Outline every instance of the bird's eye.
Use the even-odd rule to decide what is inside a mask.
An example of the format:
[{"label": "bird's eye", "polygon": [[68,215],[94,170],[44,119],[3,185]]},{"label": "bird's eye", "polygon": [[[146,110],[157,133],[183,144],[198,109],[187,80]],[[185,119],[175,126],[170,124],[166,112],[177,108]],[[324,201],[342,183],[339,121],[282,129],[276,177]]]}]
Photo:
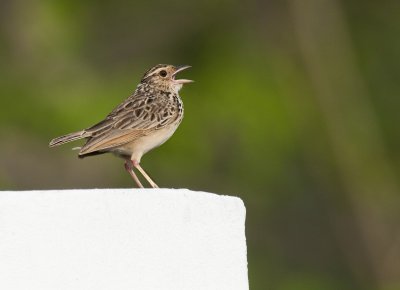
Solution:
[{"label": "bird's eye", "polygon": [[159,76],[166,77],[167,76],[167,72],[165,70],[161,70],[159,74],[161,75]]}]

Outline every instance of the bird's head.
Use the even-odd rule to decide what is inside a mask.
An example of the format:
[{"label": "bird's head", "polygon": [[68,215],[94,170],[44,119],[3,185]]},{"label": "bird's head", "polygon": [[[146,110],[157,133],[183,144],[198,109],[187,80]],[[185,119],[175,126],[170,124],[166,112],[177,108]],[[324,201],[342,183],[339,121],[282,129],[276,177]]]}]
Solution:
[{"label": "bird's head", "polygon": [[164,64],[160,64],[155,66],[146,72],[142,78],[141,83],[148,84],[158,89],[168,91],[178,92],[182,88],[183,84],[193,82],[192,80],[184,79],[176,79],[176,74],[190,67],[189,65],[176,66]]}]

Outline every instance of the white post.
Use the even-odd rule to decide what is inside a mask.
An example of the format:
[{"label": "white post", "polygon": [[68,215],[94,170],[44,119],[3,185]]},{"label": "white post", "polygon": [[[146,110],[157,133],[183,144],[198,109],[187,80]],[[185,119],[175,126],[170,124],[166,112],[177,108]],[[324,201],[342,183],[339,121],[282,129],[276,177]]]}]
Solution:
[{"label": "white post", "polygon": [[239,198],[181,189],[96,189],[97,190],[7,191],[0,192],[0,289],[15,290],[19,289],[62,290],[94,289],[99,290],[123,289],[152,290],[209,290],[243,290],[248,289],[247,266],[245,232],[245,207]]}]

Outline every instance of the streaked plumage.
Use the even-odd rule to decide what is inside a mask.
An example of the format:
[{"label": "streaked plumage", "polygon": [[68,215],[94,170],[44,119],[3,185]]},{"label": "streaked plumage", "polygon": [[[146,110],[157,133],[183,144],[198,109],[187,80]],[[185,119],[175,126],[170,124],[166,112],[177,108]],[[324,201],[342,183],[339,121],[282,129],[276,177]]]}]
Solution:
[{"label": "streaked plumage", "polygon": [[142,187],[133,171],[132,166],[137,168],[145,177],[153,187],[157,187],[140,166],[140,161],[143,154],[160,145],[170,138],[179,125],[183,118],[183,104],[178,93],[184,83],[188,83],[193,81],[183,79],[179,80],[174,79],[176,74],[190,66],[176,66],[160,64],[147,71],[133,94],[118,106],[102,121],[86,129],[59,137],[52,140],[49,145],[50,147],[57,146],[72,141],[85,138],[86,142],[80,149],[79,153],[80,157],[101,153],[112,152],[126,159],[126,168],[138,185]]}]

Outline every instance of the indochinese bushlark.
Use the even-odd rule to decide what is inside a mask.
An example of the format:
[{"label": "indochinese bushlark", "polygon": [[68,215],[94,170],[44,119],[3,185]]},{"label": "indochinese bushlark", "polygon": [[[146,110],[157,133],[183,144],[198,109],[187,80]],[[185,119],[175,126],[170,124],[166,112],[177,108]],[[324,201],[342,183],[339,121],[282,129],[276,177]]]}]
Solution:
[{"label": "indochinese bushlark", "polygon": [[193,81],[184,79],[175,79],[176,74],[191,66],[178,66],[159,64],[147,71],[133,94],[118,106],[102,121],[86,129],[59,137],[52,140],[48,146],[52,147],[83,138],[87,141],[80,149],[79,157],[111,152],[125,159],[125,168],[139,187],[144,187],[133,170],[135,167],[154,189],[158,187],[140,165],[141,158],[145,153],[162,144],[171,137],[183,119],[183,103],[178,93],[184,84]]}]

